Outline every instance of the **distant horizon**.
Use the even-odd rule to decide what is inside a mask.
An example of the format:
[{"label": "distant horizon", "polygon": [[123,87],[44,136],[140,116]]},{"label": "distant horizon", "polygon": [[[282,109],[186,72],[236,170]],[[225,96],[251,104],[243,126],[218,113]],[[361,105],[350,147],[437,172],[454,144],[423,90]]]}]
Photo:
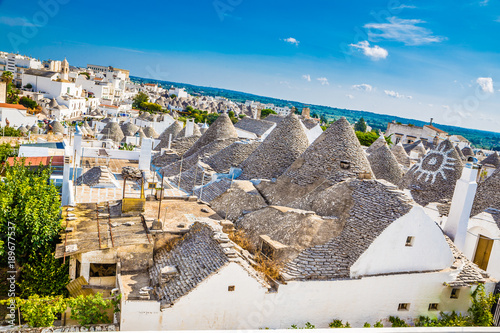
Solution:
[{"label": "distant horizon", "polygon": [[[274,99],[281,100],[289,103],[290,104],[296,103],[301,104],[312,106],[327,107],[339,110],[344,110],[349,111],[371,113],[376,115],[391,116],[397,118],[408,119],[406,120],[421,122],[425,124],[430,124],[430,118],[426,120],[413,118],[390,114],[384,114],[368,110],[349,109],[336,107],[337,106],[324,105],[284,99],[276,97],[270,96],[259,95],[252,93],[225,88],[212,86],[203,86],[185,82],[180,82],[164,80],[160,80],[132,75],[130,77],[138,78],[144,80],[149,80],[157,82],[167,82],[175,84],[186,85],[202,88],[218,89],[227,91],[231,91],[242,94],[251,95],[256,97]],[[443,126],[469,130],[475,130],[488,133],[495,133],[500,134],[500,131],[493,131],[470,127],[459,126],[444,124],[437,122],[433,120],[432,124]],[[368,126],[370,124],[367,122]],[[408,124],[412,124],[411,122]]]}]

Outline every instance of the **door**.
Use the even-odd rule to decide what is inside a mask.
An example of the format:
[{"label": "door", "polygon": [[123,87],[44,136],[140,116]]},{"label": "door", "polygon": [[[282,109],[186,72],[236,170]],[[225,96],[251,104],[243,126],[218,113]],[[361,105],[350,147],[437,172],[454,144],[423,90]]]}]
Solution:
[{"label": "door", "polygon": [[486,270],[488,265],[488,262],[490,257],[491,251],[493,244],[493,239],[491,239],[485,236],[481,235],[479,235],[479,237],[473,262],[478,265],[481,269]]}]

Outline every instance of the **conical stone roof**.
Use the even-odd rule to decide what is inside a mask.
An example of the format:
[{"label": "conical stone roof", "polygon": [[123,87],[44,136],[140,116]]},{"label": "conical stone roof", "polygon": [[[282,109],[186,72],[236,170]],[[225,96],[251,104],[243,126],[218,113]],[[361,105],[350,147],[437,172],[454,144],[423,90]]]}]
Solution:
[{"label": "conical stone roof", "polygon": [[158,138],[161,140],[167,139],[168,140],[171,133],[172,135],[172,140],[176,139],[175,138],[179,133],[182,129],[183,127],[181,123],[177,121],[174,121],[173,123],[162,132]]},{"label": "conical stone roof", "polygon": [[29,131],[25,128],[27,127],[21,126],[17,129],[23,134],[25,134]]},{"label": "conical stone roof", "polygon": [[483,211],[488,208],[500,209],[500,169],[496,169],[491,176],[487,178],[484,182],[480,183],[478,186],[473,205],[471,216],[475,216]]},{"label": "conical stone roof", "polygon": [[231,167],[237,167],[252,154],[255,150],[262,142],[256,141],[236,141],[227,147],[221,150],[208,158],[205,162],[209,165],[218,173],[228,173]]},{"label": "conical stone roof", "polygon": [[479,163],[482,165],[490,165],[494,166],[498,168],[500,165],[500,158],[497,152],[495,151],[482,161]]},{"label": "conical stone roof", "polygon": [[466,158],[459,147],[458,146],[457,144],[455,147],[455,148],[458,154],[462,161],[465,161],[466,159]]},{"label": "conical stone roof", "polygon": [[281,122],[271,132],[262,143],[241,165],[243,172],[239,178],[240,180],[259,179],[270,179],[279,177],[307,148],[309,143],[307,136],[301,123],[297,115],[292,113]]},{"label": "conical stone roof", "polygon": [[64,134],[64,128],[60,122],[58,121],[54,121],[49,125],[51,125],[53,133],[55,134],[56,133]]},{"label": "conical stone roof", "polygon": [[470,156],[474,156],[474,154],[473,150],[469,147],[464,147],[462,150],[463,155],[466,157]]},{"label": "conical stone roof", "polygon": [[126,136],[132,136],[136,133],[139,128],[139,127],[129,121],[121,126],[122,131],[125,137]]},{"label": "conical stone roof", "polygon": [[104,134],[104,138],[113,140],[113,141],[118,143],[122,141],[124,137],[124,135],[119,125],[116,121],[111,121],[106,124],[106,125],[101,132],[101,134]]},{"label": "conical stone roof", "polygon": [[171,125],[162,132],[158,138],[159,140],[160,138],[160,143],[154,149],[159,150],[163,148],[168,147],[168,142],[171,134],[171,140],[173,141],[182,129],[182,124],[177,121],[174,121]]},{"label": "conical stone roof", "polygon": [[381,147],[371,153],[368,157],[372,170],[374,174],[377,179],[383,179],[397,185],[401,182],[403,174],[402,170],[396,158],[391,151],[386,143],[382,143]]},{"label": "conical stone roof", "polygon": [[42,129],[37,126],[37,125],[33,125],[30,129],[30,132],[34,134],[39,134],[41,130]]},{"label": "conical stone roof", "polygon": [[51,98],[53,99],[49,102],[49,107],[52,108],[54,108],[58,106],[59,105],[55,98]]},{"label": "conical stone roof", "polygon": [[146,137],[151,138],[151,137],[155,139],[159,137],[159,135],[154,129],[152,126],[146,126],[143,131],[146,136]]},{"label": "conical stone roof", "polygon": [[407,168],[409,168],[411,164],[410,165],[411,162],[409,157],[405,150],[400,141],[400,143],[397,144],[393,146],[391,150],[393,154],[398,162],[398,163]]},{"label": "conical stone roof", "polygon": [[366,152],[370,154],[386,144],[385,136],[381,135],[367,148]]},{"label": "conical stone roof", "polygon": [[451,142],[447,140],[441,143],[436,149],[432,149],[409,170],[405,175],[401,184],[401,188],[406,188],[410,190],[415,201],[423,206],[431,202],[438,202],[444,199],[452,199],[456,181],[460,178],[463,167],[463,163]]},{"label": "conical stone roof", "polygon": [[[202,135],[198,126],[195,123],[193,130],[193,136],[200,136]],[[186,137],[186,127],[185,125],[179,133],[178,132],[177,138],[181,138]]]},{"label": "conical stone roof", "polygon": [[135,134],[133,135],[138,135],[141,139],[146,137],[146,136],[143,130],[141,129],[143,128],[139,128]]},{"label": "conical stone roof", "polygon": [[90,126],[87,121],[84,121],[83,125],[87,131],[88,134],[93,136],[94,135],[95,135],[94,131]]},{"label": "conical stone roof", "polygon": [[264,182],[256,186],[271,204],[284,205],[301,197],[321,186],[327,187],[348,178],[373,178],[373,174],[365,153],[352,127],[346,119],[343,117],[335,122],[314,141],[305,151],[283,174],[275,184]]},{"label": "conical stone roof", "polygon": [[185,154],[185,158],[186,157],[194,153],[201,148],[210,143],[216,140],[221,140],[233,138],[238,138],[238,135],[234,126],[233,125],[231,120],[227,114],[221,114],[217,119],[208,129],[193,145]]}]

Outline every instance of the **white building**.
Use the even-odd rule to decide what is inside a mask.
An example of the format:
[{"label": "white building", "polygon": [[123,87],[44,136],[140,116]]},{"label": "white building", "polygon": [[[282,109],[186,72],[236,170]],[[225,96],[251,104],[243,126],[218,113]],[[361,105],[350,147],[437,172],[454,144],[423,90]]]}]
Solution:
[{"label": "white building", "polygon": [[21,126],[29,125],[30,127],[34,125],[38,122],[38,118],[35,116],[27,113],[27,108],[23,106],[18,104],[14,104],[0,103],[0,126],[4,127],[8,124],[10,127],[17,128]]},{"label": "white building", "polygon": [[0,52],[0,64],[5,65],[0,67],[0,75],[5,71],[10,71],[13,75],[13,84],[21,84],[22,80],[22,76],[24,72],[28,69],[42,69],[42,63],[38,60],[30,57],[12,53]]},{"label": "white building", "polygon": [[187,98],[188,96],[188,94],[184,88],[171,87],[168,91],[168,95],[170,96],[172,95],[176,95],[178,99],[179,98]]}]

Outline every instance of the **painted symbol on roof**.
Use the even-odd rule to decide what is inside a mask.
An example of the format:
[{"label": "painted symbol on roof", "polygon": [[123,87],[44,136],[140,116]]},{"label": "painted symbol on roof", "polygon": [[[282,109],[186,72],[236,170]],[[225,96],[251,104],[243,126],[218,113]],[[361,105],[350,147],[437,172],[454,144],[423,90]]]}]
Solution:
[{"label": "painted symbol on roof", "polygon": [[454,148],[447,150],[444,145],[441,149],[433,149],[412,168],[414,170],[414,174],[418,174],[417,181],[422,179],[426,182],[431,182],[431,184],[434,184],[439,174],[443,180],[447,180],[445,172],[447,170],[454,171],[454,163],[456,159],[450,156]]}]

